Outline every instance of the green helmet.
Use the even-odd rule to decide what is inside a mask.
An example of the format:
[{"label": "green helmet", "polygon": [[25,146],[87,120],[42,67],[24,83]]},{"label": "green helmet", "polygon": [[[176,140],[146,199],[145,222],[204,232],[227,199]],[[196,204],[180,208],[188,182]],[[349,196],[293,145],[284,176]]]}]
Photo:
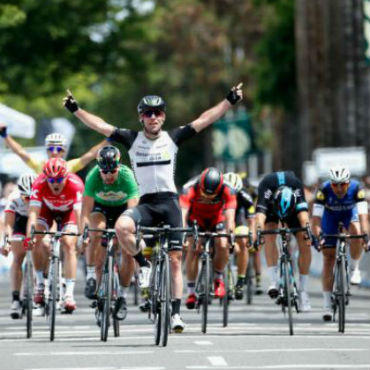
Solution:
[{"label": "green helmet", "polygon": [[150,109],[158,109],[165,112],[166,108],[166,104],[162,97],[154,95],[149,95],[144,97],[143,97],[140,101],[137,107],[138,113],[140,114]]}]

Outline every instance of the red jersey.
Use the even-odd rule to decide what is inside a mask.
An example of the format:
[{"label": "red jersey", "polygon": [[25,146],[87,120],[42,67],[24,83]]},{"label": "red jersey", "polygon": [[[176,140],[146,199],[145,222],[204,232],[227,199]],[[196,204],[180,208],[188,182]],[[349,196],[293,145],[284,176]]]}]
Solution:
[{"label": "red jersey", "polygon": [[225,220],[224,214],[224,210],[229,209],[236,209],[237,205],[237,200],[235,192],[226,184],[224,184],[219,194],[214,199],[208,199],[201,196],[199,184],[198,181],[184,186],[182,193],[180,196],[180,206],[190,210],[188,215],[189,221],[197,220],[198,224],[203,228],[210,229]]},{"label": "red jersey", "polygon": [[64,187],[61,193],[57,195],[53,194],[47,183],[47,177],[43,174],[39,175],[33,183],[32,194],[30,200],[30,206],[42,207],[44,205],[53,212],[67,212],[81,207],[82,197],[84,186],[83,182],[80,177],[72,173],[68,173],[66,178]]}]

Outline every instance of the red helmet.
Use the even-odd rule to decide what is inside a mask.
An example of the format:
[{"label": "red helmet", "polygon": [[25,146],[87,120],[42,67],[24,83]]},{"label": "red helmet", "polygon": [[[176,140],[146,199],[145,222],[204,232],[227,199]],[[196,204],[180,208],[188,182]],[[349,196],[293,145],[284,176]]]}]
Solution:
[{"label": "red helmet", "polygon": [[45,162],[43,169],[43,173],[48,177],[57,178],[65,177],[67,173],[67,169],[66,162],[64,159],[58,158],[52,158]]}]

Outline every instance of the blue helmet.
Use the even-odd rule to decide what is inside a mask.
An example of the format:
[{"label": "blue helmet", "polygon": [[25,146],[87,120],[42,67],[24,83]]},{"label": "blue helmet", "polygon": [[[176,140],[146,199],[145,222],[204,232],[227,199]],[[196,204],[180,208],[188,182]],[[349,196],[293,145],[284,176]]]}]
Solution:
[{"label": "blue helmet", "polygon": [[274,209],[277,216],[281,219],[285,218],[292,214],[295,209],[296,203],[296,196],[294,192],[291,188],[286,186],[283,186],[278,188],[274,195]]}]

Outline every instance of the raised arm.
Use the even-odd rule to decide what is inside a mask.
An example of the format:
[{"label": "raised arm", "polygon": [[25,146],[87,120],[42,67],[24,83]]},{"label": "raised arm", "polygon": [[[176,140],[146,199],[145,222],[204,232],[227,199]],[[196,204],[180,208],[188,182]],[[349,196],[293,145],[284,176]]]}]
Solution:
[{"label": "raised arm", "polygon": [[6,144],[9,148],[23,160],[26,164],[30,161],[31,157],[30,154],[25,151],[23,147],[10,136],[7,133],[7,126],[3,124],[0,124],[0,135],[3,137]]},{"label": "raised arm", "polygon": [[239,83],[238,85],[233,87],[227,95],[226,98],[216,105],[202,113],[198,118],[191,123],[191,125],[196,132],[199,132],[218,120],[229,110],[231,106],[236,104],[243,98],[242,89],[243,84]]},{"label": "raised arm", "polygon": [[107,140],[103,140],[98,144],[94,146],[88,151],[80,157],[80,162],[83,167],[84,167],[93,160],[96,159],[97,154],[100,148],[105,147],[103,146],[109,145]]},{"label": "raised arm", "polygon": [[116,128],[113,126],[107,123],[101,118],[86,111],[80,108],[79,107],[77,102],[74,98],[71,92],[67,89],[67,96],[63,100],[64,107],[77,117],[82,122],[87,126],[92,129],[108,137],[112,135]]}]

